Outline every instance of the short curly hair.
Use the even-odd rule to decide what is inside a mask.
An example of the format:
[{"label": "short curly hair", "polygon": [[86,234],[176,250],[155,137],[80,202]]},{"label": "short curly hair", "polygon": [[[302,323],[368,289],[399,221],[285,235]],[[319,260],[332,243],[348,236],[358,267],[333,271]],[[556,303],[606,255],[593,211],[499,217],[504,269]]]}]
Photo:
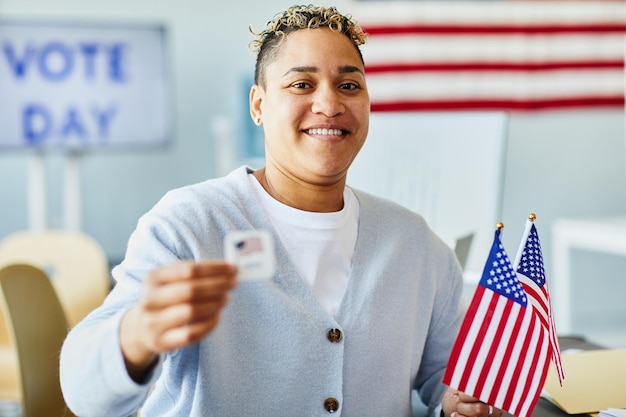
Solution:
[{"label": "short curly hair", "polygon": [[267,23],[266,28],[261,32],[256,34],[250,26],[250,32],[257,37],[249,43],[250,51],[257,53],[255,69],[255,83],[265,88],[266,84],[265,73],[268,63],[275,58],[280,45],[283,40],[289,33],[299,30],[327,27],[334,31],[344,34],[354,45],[362,61],[364,61],[359,47],[365,43],[367,35],[359,25],[348,15],[341,14],[335,7],[329,7],[309,5],[293,5],[277,15]]}]

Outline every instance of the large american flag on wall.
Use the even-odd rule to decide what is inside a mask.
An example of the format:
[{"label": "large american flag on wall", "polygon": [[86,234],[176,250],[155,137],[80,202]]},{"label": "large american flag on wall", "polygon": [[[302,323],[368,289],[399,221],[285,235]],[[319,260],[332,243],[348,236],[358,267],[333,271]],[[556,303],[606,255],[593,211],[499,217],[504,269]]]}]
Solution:
[{"label": "large american flag on wall", "polygon": [[626,1],[541,1],[353,1],[348,10],[368,33],[368,40],[362,49],[365,60],[373,111],[466,110],[528,110],[591,107],[605,107],[620,108],[624,106],[624,59],[626,28]]}]

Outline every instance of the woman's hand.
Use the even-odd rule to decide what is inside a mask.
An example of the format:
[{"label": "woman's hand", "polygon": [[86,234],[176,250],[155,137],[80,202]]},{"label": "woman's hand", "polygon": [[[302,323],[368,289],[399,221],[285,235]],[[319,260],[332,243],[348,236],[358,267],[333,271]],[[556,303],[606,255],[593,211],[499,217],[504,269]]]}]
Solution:
[{"label": "woman's hand", "polygon": [[455,389],[448,388],[442,401],[442,405],[445,417],[502,417],[503,411]]},{"label": "woman's hand", "polygon": [[220,261],[208,261],[204,262],[182,262],[154,269],[146,277],[143,283],[139,302],[125,314],[120,327],[120,342],[129,375],[136,381],[141,381],[148,370],[159,354],[184,347],[198,341],[212,331],[218,324],[222,308],[227,304],[230,291],[236,286],[236,266]]}]

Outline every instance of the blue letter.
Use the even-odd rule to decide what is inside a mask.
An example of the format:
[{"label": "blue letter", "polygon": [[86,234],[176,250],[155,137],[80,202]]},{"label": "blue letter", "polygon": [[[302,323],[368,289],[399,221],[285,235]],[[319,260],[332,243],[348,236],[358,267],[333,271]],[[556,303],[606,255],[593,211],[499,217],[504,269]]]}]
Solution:
[{"label": "blue letter", "polygon": [[27,45],[24,52],[23,56],[20,60],[16,55],[15,52],[11,44],[5,43],[3,47],[4,52],[8,62],[9,66],[12,70],[16,78],[23,78],[26,73],[26,69],[34,54],[34,49],[31,45]]},{"label": "blue letter", "polygon": [[66,139],[71,133],[75,133],[81,139],[85,139],[85,130],[77,111],[75,108],[68,108],[67,119],[62,128],[61,135]]},{"label": "blue letter", "polygon": [[[51,81],[61,81],[69,76],[73,68],[74,62],[72,52],[69,48],[60,43],[53,42],[44,46],[39,55],[39,68],[40,72],[44,78],[47,78]],[[56,71],[50,69],[48,59],[50,55],[55,53],[58,54],[62,61],[62,65]]]},{"label": "blue letter", "polygon": [[121,83],[126,82],[126,75],[123,70],[124,56],[123,54],[125,45],[121,44],[114,44],[110,49],[109,64],[109,68],[111,80]]},{"label": "blue letter", "polygon": [[23,111],[23,135],[26,141],[31,145],[36,145],[44,141],[50,131],[51,125],[51,117],[45,106],[34,104],[32,104],[25,107]]},{"label": "blue letter", "polygon": [[109,128],[112,117],[116,114],[116,107],[110,107],[105,112],[100,112],[98,108],[94,106],[92,109],[92,113],[95,119],[98,126],[99,137],[104,140],[108,139],[109,132]]},{"label": "blue letter", "polygon": [[89,79],[94,79],[95,69],[94,63],[96,53],[97,55],[98,45],[94,43],[90,44],[85,43],[80,45],[80,50],[83,54],[85,59],[85,77]]}]

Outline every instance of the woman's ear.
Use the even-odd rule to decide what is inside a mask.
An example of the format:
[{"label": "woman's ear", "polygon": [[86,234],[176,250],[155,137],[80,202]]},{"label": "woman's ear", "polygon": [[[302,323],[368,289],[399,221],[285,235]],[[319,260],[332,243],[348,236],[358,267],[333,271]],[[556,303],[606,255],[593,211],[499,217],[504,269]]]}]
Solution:
[{"label": "woman's ear", "polygon": [[256,84],[251,87],[249,100],[250,102],[250,114],[253,121],[256,125],[261,126],[262,124],[262,111],[263,89],[258,85]]}]

